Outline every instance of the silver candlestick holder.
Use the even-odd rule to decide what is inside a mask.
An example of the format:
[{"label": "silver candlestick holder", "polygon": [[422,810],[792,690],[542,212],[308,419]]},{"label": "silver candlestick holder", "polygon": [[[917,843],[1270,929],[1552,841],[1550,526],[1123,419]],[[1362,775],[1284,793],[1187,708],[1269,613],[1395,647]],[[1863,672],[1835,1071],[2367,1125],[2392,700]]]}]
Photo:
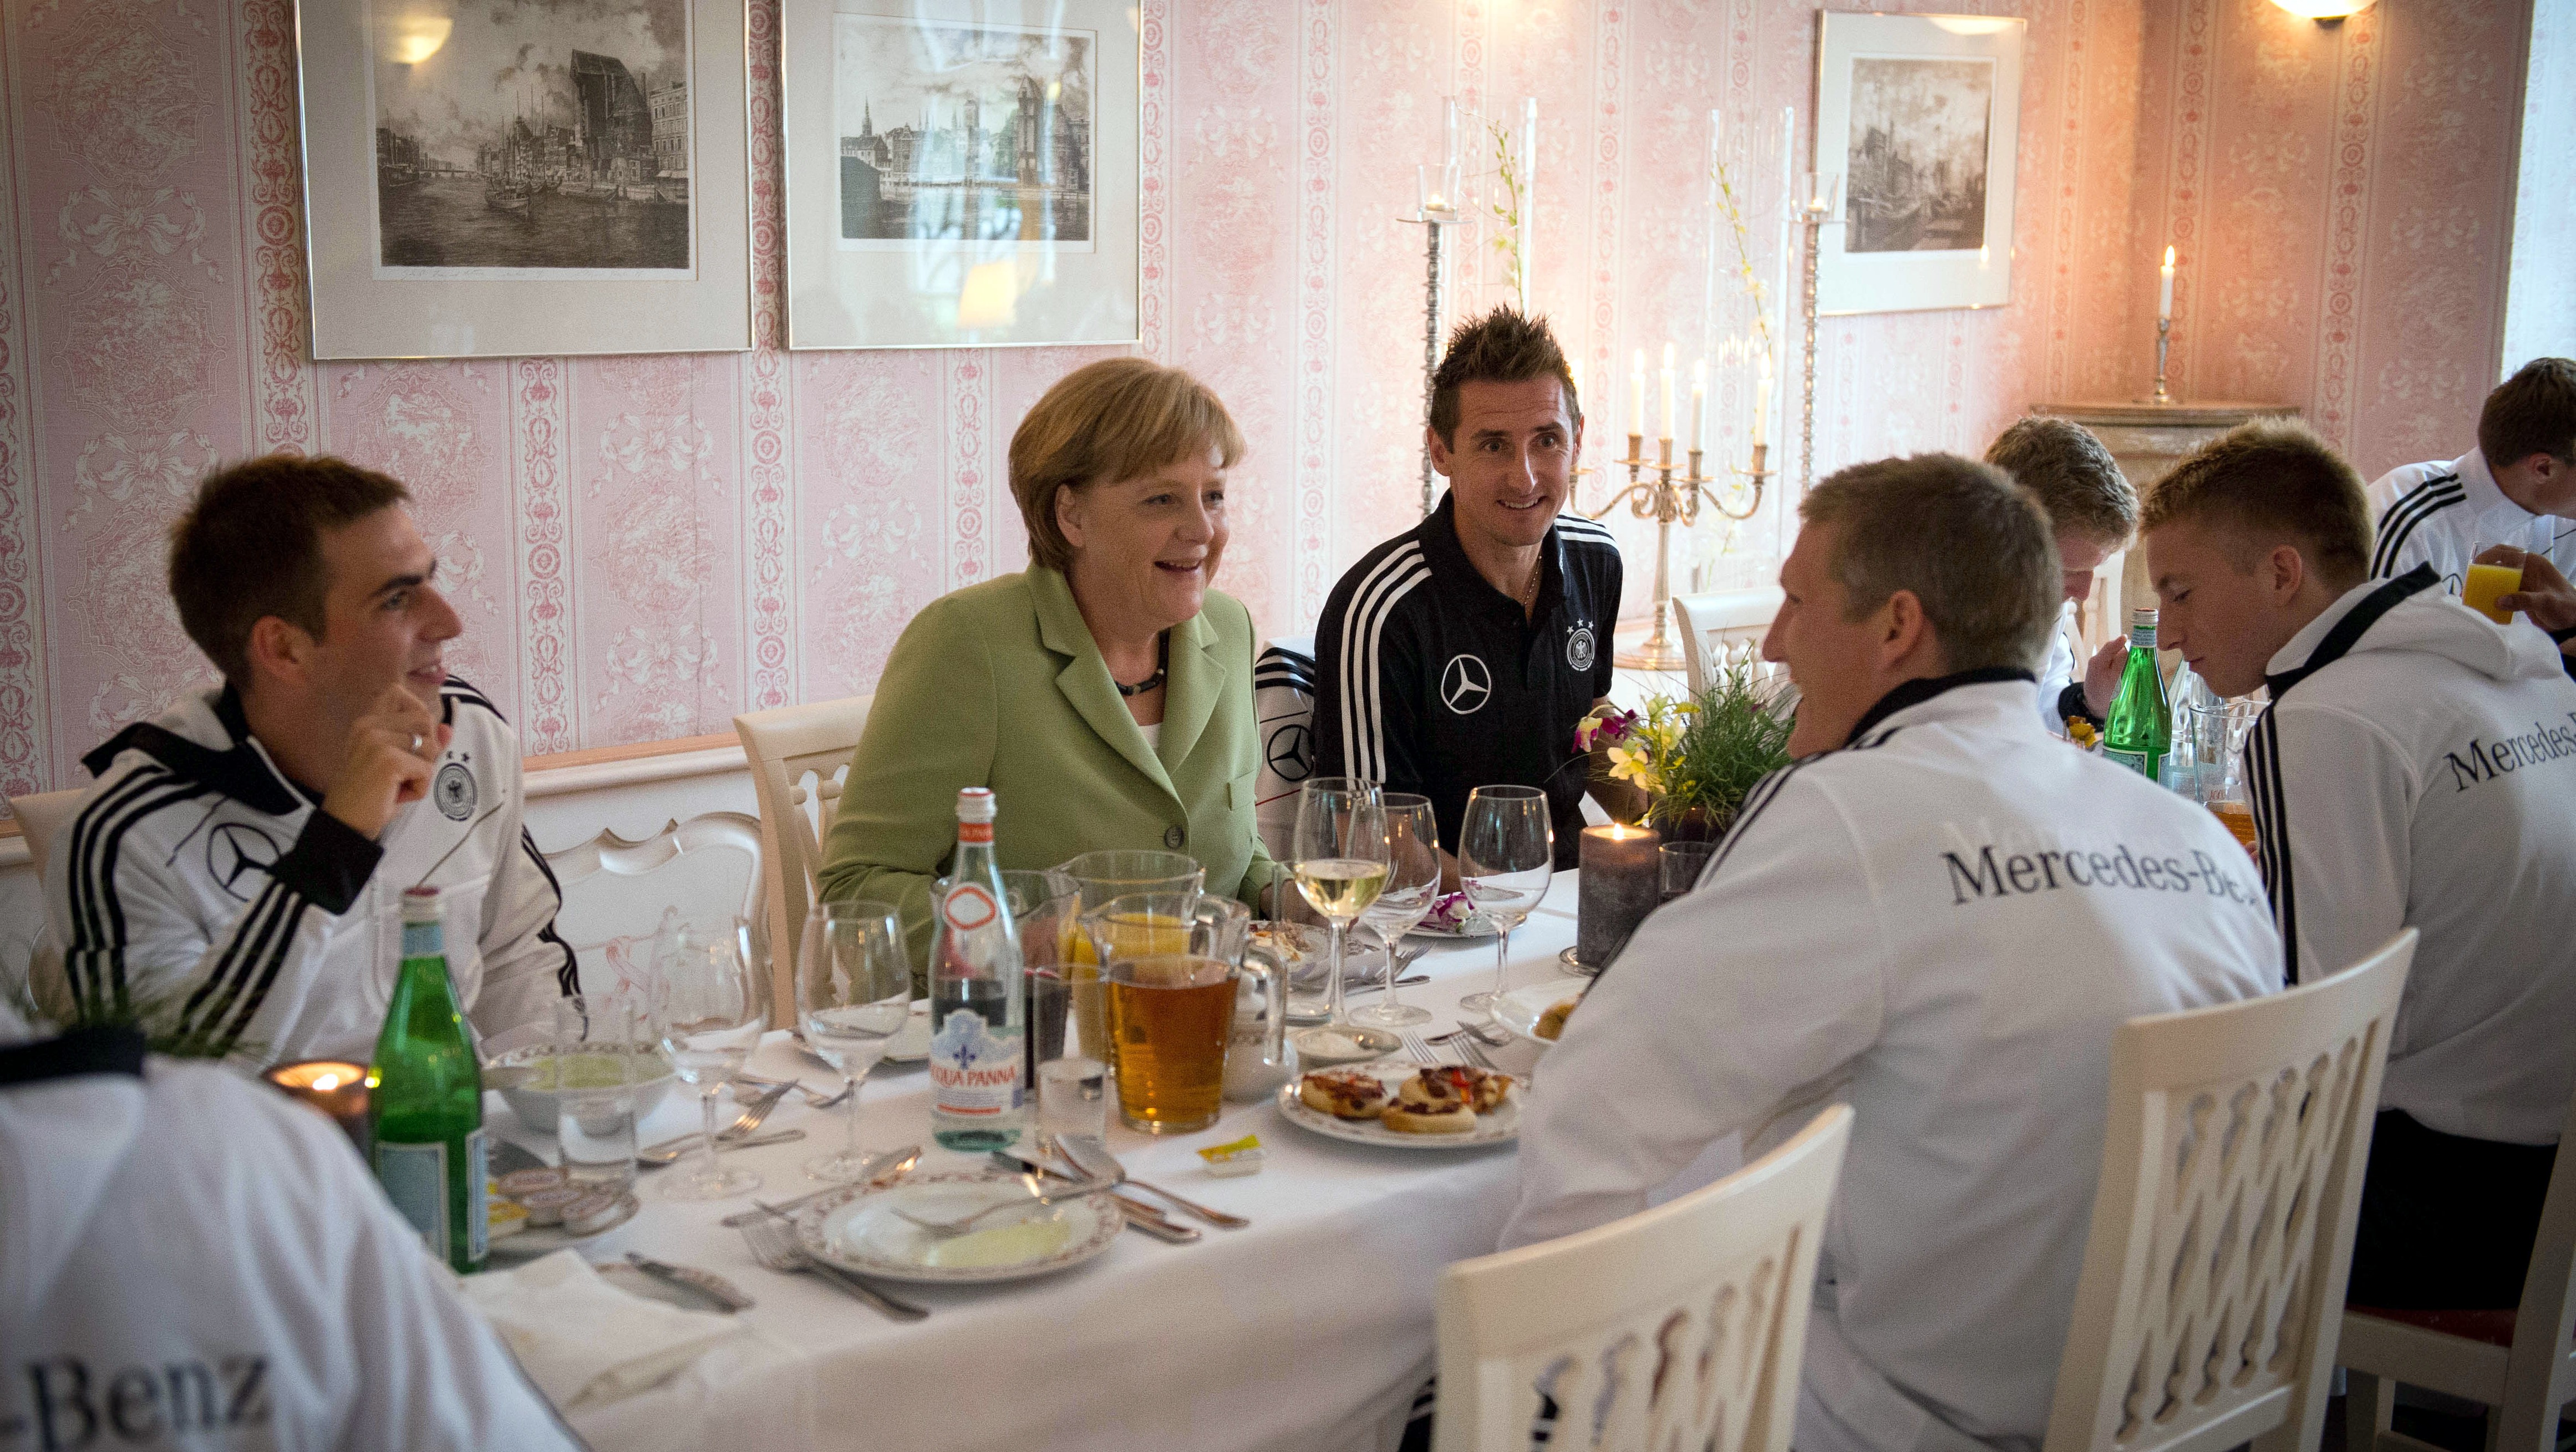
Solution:
[{"label": "silver candlestick holder", "polygon": [[[1397,221],[1425,227],[1426,238],[1425,346],[1423,368],[1423,417],[1427,424],[1431,412],[1436,372],[1440,361],[1445,319],[1445,262],[1444,229],[1462,224],[1464,220],[1457,209],[1421,207],[1408,214],[1399,214]],[[1436,498],[1435,471],[1426,437],[1420,460],[1421,514],[1427,518],[1434,510]]]},{"label": "silver candlestick holder", "polygon": [[1614,662],[1621,667],[1665,672],[1681,669],[1687,661],[1672,631],[1669,602],[1672,534],[1676,524],[1686,529],[1694,525],[1702,502],[1722,517],[1743,521],[1759,510],[1764,486],[1772,471],[1766,468],[1767,445],[1754,445],[1750,467],[1728,472],[1751,482],[1752,496],[1741,512],[1730,510],[1708,486],[1720,480],[1702,473],[1703,450],[1688,449],[1686,469],[1675,475],[1672,437],[1659,437],[1657,456],[1650,461],[1643,453],[1644,435],[1629,433],[1627,456],[1610,464],[1628,469],[1629,482],[1597,510],[1580,511],[1595,521],[1626,503],[1638,519],[1651,518],[1657,522],[1657,545],[1653,578],[1650,636],[1636,650],[1618,653]]},{"label": "silver candlestick holder", "polygon": [[2170,316],[2159,316],[2156,345],[2156,367],[2152,402],[2159,405],[2170,405],[2173,401],[2168,391],[2167,376],[2167,363],[2171,325]]}]

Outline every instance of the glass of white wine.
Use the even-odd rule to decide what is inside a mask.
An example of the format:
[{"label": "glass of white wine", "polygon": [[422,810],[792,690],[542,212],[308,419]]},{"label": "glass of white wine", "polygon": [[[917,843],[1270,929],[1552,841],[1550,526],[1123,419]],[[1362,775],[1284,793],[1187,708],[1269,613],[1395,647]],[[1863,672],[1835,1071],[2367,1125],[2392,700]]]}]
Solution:
[{"label": "glass of white wine", "polygon": [[1505,988],[1509,935],[1544,898],[1552,878],[1554,849],[1550,804],[1543,790],[1525,786],[1481,786],[1472,791],[1463,818],[1459,842],[1459,874],[1470,912],[1483,914],[1498,926],[1494,991],[1463,996],[1458,1005],[1471,1013],[1490,1014]]},{"label": "glass of white wine", "polygon": [[1342,977],[1346,930],[1375,902],[1387,883],[1390,851],[1381,789],[1374,783],[1349,777],[1318,777],[1304,782],[1300,798],[1292,871],[1302,896],[1328,922],[1331,946],[1330,1023],[1347,1024]]},{"label": "glass of white wine", "polygon": [[1432,1016],[1426,1009],[1401,1003],[1396,981],[1403,970],[1398,944],[1423,919],[1440,889],[1441,865],[1438,833],[1432,802],[1417,794],[1388,792],[1382,796],[1390,857],[1387,885],[1361,919],[1383,937],[1387,945],[1388,979],[1385,999],[1352,1012],[1351,1021],[1371,1027],[1402,1028],[1430,1021]]}]

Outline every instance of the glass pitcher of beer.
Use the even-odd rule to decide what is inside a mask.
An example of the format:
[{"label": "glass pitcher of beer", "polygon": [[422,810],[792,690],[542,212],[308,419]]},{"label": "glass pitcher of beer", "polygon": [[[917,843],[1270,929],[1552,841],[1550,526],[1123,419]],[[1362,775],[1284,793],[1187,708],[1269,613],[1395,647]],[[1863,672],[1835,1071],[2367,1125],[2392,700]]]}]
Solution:
[{"label": "glass pitcher of beer", "polygon": [[1221,1110],[1228,1043],[1236,1018],[1238,984],[1249,974],[1260,984],[1266,1032],[1258,1046],[1265,1067],[1285,1070],[1286,971],[1274,953],[1247,942],[1251,914],[1240,903],[1199,893],[1145,893],[1114,898],[1081,919],[1102,968],[1103,1036],[1117,1081],[1121,1118],[1131,1127],[1153,1134],[1188,1133],[1215,1123]]},{"label": "glass pitcher of beer", "polygon": [[[1199,894],[1204,884],[1204,869],[1186,854],[1155,850],[1102,850],[1081,854],[1050,870],[1071,881],[1080,897],[1078,911],[1088,913],[1121,897],[1138,894]],[[1100,978],[1101,957],[1089,932],[1073,932],[1065,972],[1070,986],[1071,1016],[1081,1055],[1107,1063],[1110,1059],[1106,1027],[1106,1005]]]}]

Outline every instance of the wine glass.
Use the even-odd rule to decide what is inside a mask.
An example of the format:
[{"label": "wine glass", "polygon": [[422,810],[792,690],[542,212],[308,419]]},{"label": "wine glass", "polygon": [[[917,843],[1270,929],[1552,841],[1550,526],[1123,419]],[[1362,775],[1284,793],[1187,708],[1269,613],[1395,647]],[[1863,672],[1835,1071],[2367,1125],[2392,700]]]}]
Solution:
[{"label": "wine glass", "polygon": [[759,973],[747,949],[748,927],[736,918],[720,926],[680,923],[669,934],[661,957],[656,1022],[661,1048],[679,1077],[697,1088],[702,1100],[704,1153],[699,1169],[673,1178],[663,1189],[666,1199],[711,1200],[747,1193],[763,1183],[756,1172],[721,1168],[716,1127],[716,1095],[756,1048],[766,1025]]},{"label": "wine glass", "polygon": [[848,1109],[845,1145],[839,1152],[806,1162],[807,1175],[827,1182],[853,1182],[869,1177],[870,1157],[859,1147],[859,1088],[890,1042],[907,1024],[910,1006],[910,968],[895,906],[874,900],[815,903],[800,942],[795,983],[797,1019],[806,1047],[842,1072]]},{"label": "wine glass", "polygon": [[1461,828],[1458,857],[1460,879],[1471,913],[1482,913],[1498,926],[1494,990],[1461,997],[1459,1007],[1470,1012],[1491,1015],[1504,988],[1510,934],[1544,898],[1552,877],[1554,848],[1550,803],[1542,789],[1524,786],[1481,786],[1471,791]]},{"label": "wine glass", "polygon": [[1302,786],[1291,871],[1304,898],[1328,922],[1331,946],[1329,1023],[1346,1024],[1342,975],[1346,931],[1384,890],[1389,868],[1387,826],[1380,788],[1374,783],[1349,777],[1321,777],[1308,779]]},{"label": "wine glass", "polygon": [[1351,1022],[1374,1027],[1400,1028],[1430,1021],[1429,1011],[1400,1003],[1396,982],[1402,971],[1396,944],[1425,916],[1439,891],[1441,867],[1436,819],[1429,798],[1409,793],[1384,793],[1382,797],[1389,854],[1387,885],[1360,919],[1377,930],[1387,943],[1388,979],[1385,999],[1351,1013]]}]

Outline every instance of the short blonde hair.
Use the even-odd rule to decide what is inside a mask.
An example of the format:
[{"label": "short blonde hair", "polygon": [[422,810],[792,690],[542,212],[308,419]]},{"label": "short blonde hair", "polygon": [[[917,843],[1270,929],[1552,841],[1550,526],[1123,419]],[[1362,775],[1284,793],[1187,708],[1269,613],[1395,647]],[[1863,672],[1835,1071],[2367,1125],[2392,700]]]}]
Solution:
[{"label": "short blonde hair", "polygon": [[1845,468],[1816,486],[1799,505],[1805,523],[1840,527],[1830,573],[1847,590],[1846,618],[1856,620],[1881,606],[1899,589],[1914,593],[1938,641],[1949,673],[1994,667],[2032,670],[2039,664],[2062,600],[2061,563],[2049,518],[2035,494],[1992,465],[1942,453],[1881,460]]},{"label": "short blonde hair", "polygon": [[1074,550],[1056,521],[1058,490],[1135,478],[1201,451],[1214,452],[1219,469],[1232,467],[1246,449],[1242,435],[1216,394],[1187,372],[1132,356],[1094,362],[1065,375],[1031,408],[1014,433],[1009,452],[1009,485],[1024,517],[1032,564],[1062,573],[1069,569]]},{"label": "short blonde hair", "polygon": [[2321,581],[2341,590],[2367,579],[2374,531],[2364,485],[2353,467],[2307,427],[2290,420],[2257,419],[2205,443],[2179,463],[2149,493],[2142,511],[2142,527],[2150,532],[2176,522],[2201,519],[2227,540],[2230,556],[2240,571],[2251,568],[2260,555],[2278,543],[2292,542]]}]

